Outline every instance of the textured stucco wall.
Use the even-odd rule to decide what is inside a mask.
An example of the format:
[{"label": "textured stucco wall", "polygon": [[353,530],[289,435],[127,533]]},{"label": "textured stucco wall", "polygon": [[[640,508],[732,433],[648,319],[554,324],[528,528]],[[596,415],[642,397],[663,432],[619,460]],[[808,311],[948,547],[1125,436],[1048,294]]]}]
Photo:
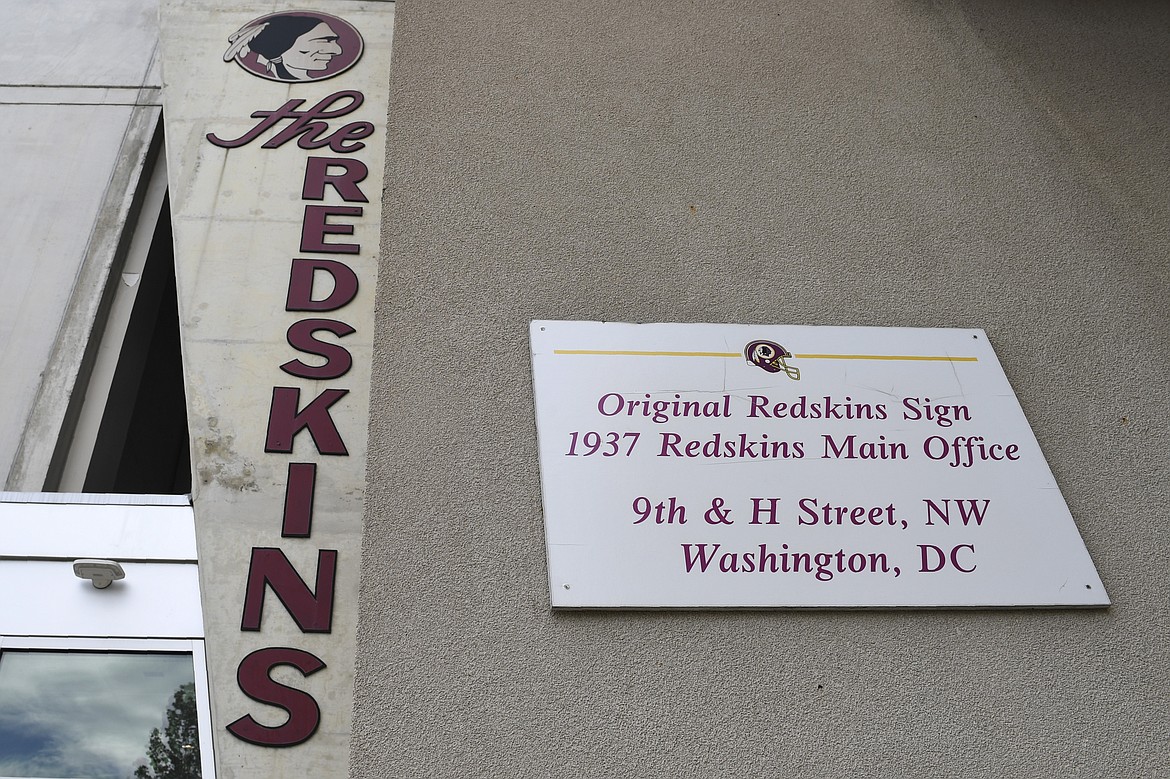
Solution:
[{"label": "textured stucco wall", "polygon": [[[401,0],[397,11],[371,435],[352,775],[357,777],[1170,776],[1170,533],[1167,529],[1170,365],[1167,242],[1170,180],[1170,9],[1159,3],[1033,2],[569,2]],[[549,612],[527,332],[532,318],[984,327],[995,345],[1115,605],[1099,611],[554,613]]]}]

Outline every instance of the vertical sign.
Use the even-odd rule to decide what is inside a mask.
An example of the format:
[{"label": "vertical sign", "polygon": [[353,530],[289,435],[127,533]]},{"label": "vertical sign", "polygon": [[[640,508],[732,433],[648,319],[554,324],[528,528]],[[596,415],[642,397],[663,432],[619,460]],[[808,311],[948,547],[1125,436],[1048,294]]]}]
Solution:
[{"label": "vertical sign", "polygon": [[166,135],[186,384],[193,447],[194,495],[217,760],[222,774],[240,778],[343,773],[348,760],[363,503],[368,396],[393,7],[385,2],[315,2],[275,11],[272,4],[165,0],[161,9]]}]

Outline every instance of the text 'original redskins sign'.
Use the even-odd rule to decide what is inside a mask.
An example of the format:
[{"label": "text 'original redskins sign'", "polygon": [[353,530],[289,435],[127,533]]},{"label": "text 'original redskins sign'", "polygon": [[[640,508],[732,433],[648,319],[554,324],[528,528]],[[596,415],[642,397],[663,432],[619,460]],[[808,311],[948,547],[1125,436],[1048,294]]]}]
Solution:
[{"label": "text 'original redskins sign'", "polygon": [[[353,239],[355,226],[364,216],[368,198],[361,185],[370,172],[360,156],[376,128],[372,122],[354,117],[364,104],[363,92],[344,88],[312,102],[295,97],[250,113],[256,124],[240,135],[207,132],[206,141],[228,151],[251,146],[270,151],[293,145],[310,153],[303,159],[299,237],[291,234],[286,248],[289,254],[285,311],[305,315],[286,329],[287,344],[300,355],[272,367],[291,377],[322,383],[340,379],[353,368],[353,355],[340,341],[357,330],[343,318],[359,287],[358,274],[345,259],[362,254],[362,246]],[[329,14],[299,11],[271,14],[250,21],[230,36],[223,58],[259,78],[292,84],[316,81],[341,74],[353,66],[364,51],[362,37],[350,23]],[[260,632],[266,591],[270,588],[303,634],[332,632],[339,550],[318,548],[316,574],[299,573],[282,546],[252,546],[242,606],[241,631]],[[326,661],[309,651],[290,646],[269,646],[252,651],[238,662],[237,685],[250,699],[286,710],[288,719],[281,725],[265,725],[248,713],[227,724],[227,730],[242,741],[265,746],[292,746],[312,738],[322,718],[318,703],[310,693],[276,682],[270,674],[277,666],[290,666],[307,677],[326,667]],[[351,455],[333,414],[350,389],[330,386],[306,397],[299,386],[284,386],[287,378],[272,386],[263,451],[271,455],[293,455],[294,441],[310,439],[317,455],[347,457]],[[282,545],[311,543],[319,463],[311,459],[288,462],[279,537]],[[324,204],[328,191],[343,204]]]}]

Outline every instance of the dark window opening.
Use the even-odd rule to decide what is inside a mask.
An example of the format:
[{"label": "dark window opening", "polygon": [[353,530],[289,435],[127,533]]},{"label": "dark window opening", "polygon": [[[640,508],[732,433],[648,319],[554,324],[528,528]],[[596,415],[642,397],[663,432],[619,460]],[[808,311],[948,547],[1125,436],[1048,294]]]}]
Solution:
[{"label": "dark window opening", "polygon": [[165,202],[157,224],[102,418],[84,486],[86,492],[146,494],[184,494],[191,491],[191,475],[188,426],[186,412],[169,201]]}]

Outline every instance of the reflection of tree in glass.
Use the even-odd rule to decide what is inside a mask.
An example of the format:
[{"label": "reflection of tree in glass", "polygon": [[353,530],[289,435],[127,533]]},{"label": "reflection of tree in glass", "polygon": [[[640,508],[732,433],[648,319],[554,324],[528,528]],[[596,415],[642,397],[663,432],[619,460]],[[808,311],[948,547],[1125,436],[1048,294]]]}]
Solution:
[{"label": "reflection of tree in glass", "polygon": [[200,755],[198,741],[196,703],[193,683],[185,683],[176,691],[166,713],[165,741],[158,728],[153,729],[149,739],[148,752],[151,768],[142,765],[136,769],[134,775],[135,779],[201,779]]}]

